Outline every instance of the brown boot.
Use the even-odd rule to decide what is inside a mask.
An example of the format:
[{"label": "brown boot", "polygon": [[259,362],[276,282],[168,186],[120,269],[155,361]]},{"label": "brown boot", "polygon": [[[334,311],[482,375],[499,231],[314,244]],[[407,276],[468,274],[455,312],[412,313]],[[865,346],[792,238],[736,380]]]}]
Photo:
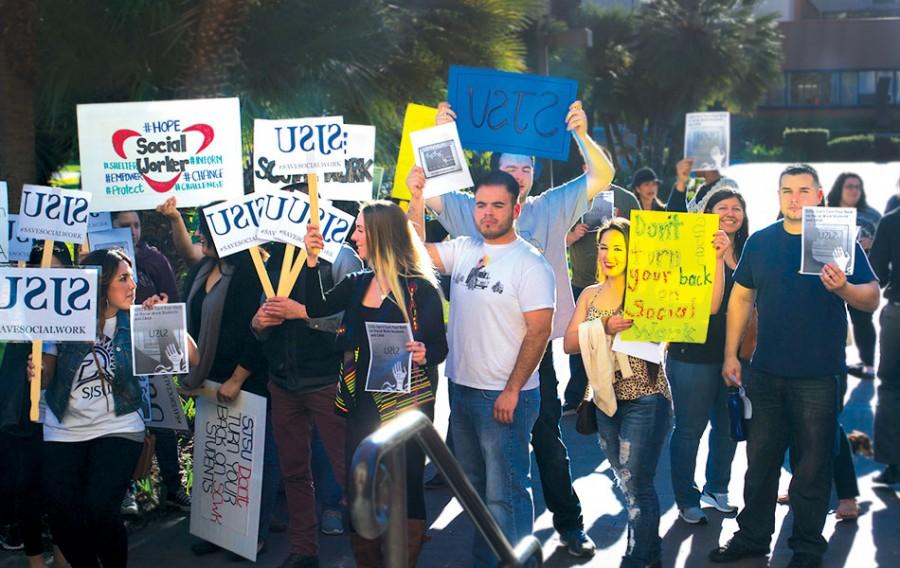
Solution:
[{"label": "brown boot", "polygon": [[381,545],[380,540],[366,539],[355,533],[351,533],[351,543],[357,568],[382,568]]},{"label": "brown boot", "polygon": [[426,535],[427,523],[423,520],[412,519],[407,521],[408,568],[415,568],[419,556],[423,545],[429,539]]}]

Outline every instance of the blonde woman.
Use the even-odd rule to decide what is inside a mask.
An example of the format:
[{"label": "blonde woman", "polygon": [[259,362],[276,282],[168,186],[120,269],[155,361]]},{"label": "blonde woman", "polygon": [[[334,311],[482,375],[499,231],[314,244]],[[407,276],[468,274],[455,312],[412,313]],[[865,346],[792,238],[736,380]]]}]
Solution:
[{"label": "blonde woman", "polygon": [[[321,317],[345,311],[337,340],[345,353],[337,401],[338,410],[347,417],[347,438],[346,457],[350,458],[361,441],[403,410],[417,408],[433,419],[437,369],[448,353],[441,298],[434,271],[427,252],[400,208],[391,202],[378,201],[364,205],[357,218],[352,238],[360,258],[367,263],[368,269],[347,276],[324,295],[318,271],[318,256],[311,251],[322,250],[324,243],[316,225],[310,225],[307,234],[306,308],[310,317]],[[405,347],[412,355],[411,383],[407,392],[384,388],[383,381],[377,381],[378,392],[367,391],[370,348],[366,327],[366,322],[409,323],[413,338]],[[407,443],[407,489],[410,565],[414,566],[424,538],[425,526],[425,508],[423,482],[425,457],[418,443]],[[358,567],[380,566],[380,543],[353,533],[350,537]],[[392,367],[391,372],[395,385],[404,381],[406,373]]]}]

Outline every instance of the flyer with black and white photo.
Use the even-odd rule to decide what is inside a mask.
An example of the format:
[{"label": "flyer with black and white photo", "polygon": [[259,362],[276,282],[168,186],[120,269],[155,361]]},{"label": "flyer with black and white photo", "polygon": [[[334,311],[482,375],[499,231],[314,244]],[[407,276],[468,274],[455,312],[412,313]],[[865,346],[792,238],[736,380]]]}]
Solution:
[{"label": "flyer with black and white photo", "polygon": [[365,389],[368,392],[397,392],[410,393],[412,354],[406,349],[406,343],[413,340],[410,326],[405,323],[394,323],[366,322],[366,331],[368,338],[370,350],[370,358]]},{"label": "flyer with black and white photo", "polygon": [[848,275],[853,275],[855,257],[857,228],[856,223],[857,210],[853,208],[811,207],[804,207],[801,234],[802,248],[800,274],[819,275],[825,264],[834,263]]},{"label": "flyer with black and white photo", "polygon": [[684,158],[690,157],[694,159],[692,171],[721,170],[729,165],[730,145],[730,112],[698,112],[686,114],[685,127]]},{"label": "flyer with black and white photo", "polygon": [[131,320],[133,371],[135,375],[160,375],[181,374],[189,372],[185,303],[158,304],[149,309],[137,304],[131,307]]},{"label": "flyer with black and white photo", "polygon": [[614,214],[614,191],[602,191],[594,197],[591,208],[583,215],[581,223],[588,225],[589,230],[594,231],[598,229],[613,218]]},{"label": "flyer with black and white photo", "polygon": [[425,198],[434,197],[448,192],[471,187],[473,183],[467,162],[460,141],[456,124],[452,122],[409,133],[412,145],[415,164],[423,168],[427,180],[423,191]]}]

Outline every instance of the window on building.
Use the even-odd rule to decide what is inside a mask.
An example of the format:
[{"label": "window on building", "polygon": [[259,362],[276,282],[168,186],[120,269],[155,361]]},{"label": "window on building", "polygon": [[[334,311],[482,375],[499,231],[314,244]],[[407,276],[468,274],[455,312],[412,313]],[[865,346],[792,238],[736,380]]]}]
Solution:
[{"label": "window on building", "polygon": [[841,85],[840,104],[846,106],[854,106],[858,104],[858,90],[859,86],[858,77],[858,72],[853,71],[851,72],[843,72],[840,74],[841,80]]},{"label": "window on building", "polygon": [[888,104],[892,104],[894,100],[894,91],[895,87],[893,81],[895,72],[891,71],[864,71],[859,73],[859,105],[872,105],[876,104],[877,98],[877,89],[879,81],[884,79],[888,81],[888,87],[887,94]]},{"label": "window on building", "polygon": [[794,72],[789,74],[789,101],[792,106],[826,106],[831,104],[832,98],[832,82],[830,73],[816,72]]}]

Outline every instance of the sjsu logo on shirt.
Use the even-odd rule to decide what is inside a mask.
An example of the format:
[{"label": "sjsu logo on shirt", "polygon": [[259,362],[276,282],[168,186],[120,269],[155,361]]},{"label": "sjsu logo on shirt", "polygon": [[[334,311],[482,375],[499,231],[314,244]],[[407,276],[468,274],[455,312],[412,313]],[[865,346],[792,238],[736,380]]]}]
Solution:
[{"label": "sjsu logo on shirt", "polygon": [[45,310],[50,306],[57,315],[67,316],[75,312],[91,310],[93,301],[90,284],[87,279],[81,276],[67,277],[53,277],[6,275],[0,282],[0,310],[13,310],[21,301],[29,310]]},{"label": "sjsu logo on shirt", "polygon": [[70,195],[25,191],[22,195],[23,200],[19,214],[34,218],[41,217],[62,222],[69,227],[87,222],[89,202],[82,197]]}]

